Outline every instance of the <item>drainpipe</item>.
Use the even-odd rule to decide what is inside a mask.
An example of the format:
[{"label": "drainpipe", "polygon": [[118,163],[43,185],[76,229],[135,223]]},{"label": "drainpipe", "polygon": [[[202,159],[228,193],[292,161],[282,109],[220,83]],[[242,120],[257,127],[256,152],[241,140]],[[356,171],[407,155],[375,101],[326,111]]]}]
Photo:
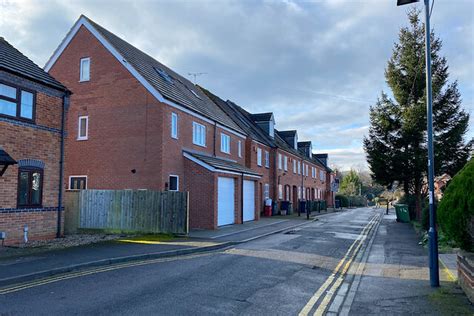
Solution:
[{"label": "drainpipe", "polygon": [[66,109],[69,105],[70,92],[66,91],[63,97],[62,111],[61,116],[61,127],[60,150],[59,173],[59,187],[58,200],[57,223],[57,229],[56,238],[61,238],[61,213],[63,201],[63,194],[64,160],[64,149],[65,127],[65,119]]},{"label": "drainpipe", "polygon": [[241,178],[241,224],[245,223],[244,222],[243,218],[244,216],[244,204],[243,206],[244,198],[244,174],[242,171]]},{"label": "drainpipe", "polygon": [[217,127],[217,122],[214,122],[214,128],[213,145],[213,156],[216,157],[216,143]]}]

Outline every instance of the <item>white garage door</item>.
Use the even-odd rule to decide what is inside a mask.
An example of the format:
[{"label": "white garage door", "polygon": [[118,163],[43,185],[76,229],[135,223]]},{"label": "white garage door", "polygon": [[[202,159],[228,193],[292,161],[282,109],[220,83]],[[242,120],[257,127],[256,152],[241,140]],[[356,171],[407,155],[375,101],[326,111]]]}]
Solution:
[{"label": "white garage door", "polygon": [[233,178],[218,177],[218,226],[233,224],[235,211],[234,206],[234,197],[235,193],[234,180]]},{"label": "white garage door", "polygon": [[244,207],[243,216],[243,220],[246,221],[250,221],[255,219],[255,182],[253,181],[244,180],[243,191],[244,194],[243,199],[243,209]]}]

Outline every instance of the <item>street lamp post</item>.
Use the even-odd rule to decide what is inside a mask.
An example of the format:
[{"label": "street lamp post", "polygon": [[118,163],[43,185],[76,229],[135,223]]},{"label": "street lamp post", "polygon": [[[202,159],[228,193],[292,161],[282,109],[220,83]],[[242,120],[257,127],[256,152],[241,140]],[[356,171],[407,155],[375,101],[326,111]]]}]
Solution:
[{"label": "street lamp post", "polygon": [[[430,27],[430,5],[429,0],[424,0],[425,8],[425,49],[426,71],[427,108],[427,127],[428,149],[428,175],[429,197],[429,204],[430,226],[428,234],[429,236],[429,249],[430,283],[432,287],[439,287],[439,275],[438,252],[438,239],[436,225],[436,208],[434,196],[434,160],[433,137],[432,107],[431,58]],[[420,0],[397,0],[397,6],[418,2]]]}]

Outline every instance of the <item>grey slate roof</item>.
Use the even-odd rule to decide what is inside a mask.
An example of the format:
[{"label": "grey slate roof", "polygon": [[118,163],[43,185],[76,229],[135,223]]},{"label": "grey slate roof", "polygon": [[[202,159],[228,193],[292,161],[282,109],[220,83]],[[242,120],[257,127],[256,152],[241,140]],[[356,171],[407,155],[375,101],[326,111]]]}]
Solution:
[{"label": "grey slate roof", "polygon": [[253,121],[251,117],[252,115],[236,104],[229,100],[225,101],[220,98],[204,88],[200,87],[201,90],[232,119],[243,130],[253,139],[258,141],[270,147],[276,147],[274,140]]},{"label": "grey slate roof", "polygon": [[59,90],[66,91],[67,88],[23,54],[9,43],[2,37],[0,37],[0,70],[4,70],[32,80],[54,88]]},{"label": "grey slate roof", "polygon": [[273,113],[272,112],[269,112],[265,113],[260,113],[250,114],[251,118],[256,122],[263,122],[270,121],[273,115]]},{"label": "grey slate roof", "polygon": [[[287,143],[280,135],[282,133],[287,136],[294,136],[297,130],[285,131],[281,131],[275,130],[275,137],[271,138],[267,133],[258,126],[253,118],[256,115],[258,119],[269,119],[273,113],[263,113],[263,116],[258,117],[259,114],[251,114],[241,107],[229,100],[224,101],[220,98],[204,88],[200,87],[202,91],[208,95],[211,100],[212,100],[232,118],[251,138],[271,147],[277,147],[304,159],[312,162],[327,170],[331,170],[323,164],[320,160],[315,158],[311,159],[299,150],[296,150]],[[311,142],[298,142],[302,144]]]},{"label": "grey slate roof", "polygon": [[201,161],[207,164],[216,169],[230,171],[247,174],[260,176],[262,175],[249,168],[245,167],[239,163],[221,158],[200,154],[193,152],[184,151],[184,152]]},{"label": "grey slate roof", "polygon": [[[0,148],[0,163],[5,164],[12,165],[10,164],[15,164],[17,163],[1,146]],[[1,172],[1,168],[0,170]]]},{"label": "grey slate roof", "polygon": [[[92,26],[122,55],[128,63],[134,67],[164,98],[179,104],[193,111],[222,124],[239,132],[243,132],[237,125],[196,86],[191,82],[156,60],[91,20],[85,17]],[[159,74],[158,71],[165,71],[165,76]],[[166,74],[170,77],[172,82],[167,81]],[[192,92],[193,90],[197,96]]]}]

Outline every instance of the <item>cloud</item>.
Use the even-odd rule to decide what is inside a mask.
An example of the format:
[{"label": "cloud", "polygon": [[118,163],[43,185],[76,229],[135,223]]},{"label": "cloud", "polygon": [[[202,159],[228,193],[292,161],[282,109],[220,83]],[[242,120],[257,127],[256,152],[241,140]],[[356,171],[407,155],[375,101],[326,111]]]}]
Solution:
[{"label": "cloud", "polygon": [[[396,7],[393,1],[367,0],[349,0],[281,1],[195,0],[160,1],[90,0],[59,1],[45,0],[0,0],[0,34],[37,63],[43,66],[80,14],[84,14],[183,75],[192,72],[207,72],[198,78],[198,83],[225,99],[230,99],[253,112],[274,111],[278,129],[298,129],[301,140],[312,140],[318,152],[330,151],[331,159],[345,168],[355,165],[366,166],[361,140],[367,132],[369,106],[374,104],[381,91],[388,91],[384,76],[384,70],[400,27],[407,24],[406,15],[407,7]],[[444,42],[443,53],[447,56],[452,80],[457,79],[467,112],[474,113],[474,3],[469,0],[457,0],[448,2],[437,1],[432,15],[432,26]],[[472,129],[467,138],[474,137]]]}]

